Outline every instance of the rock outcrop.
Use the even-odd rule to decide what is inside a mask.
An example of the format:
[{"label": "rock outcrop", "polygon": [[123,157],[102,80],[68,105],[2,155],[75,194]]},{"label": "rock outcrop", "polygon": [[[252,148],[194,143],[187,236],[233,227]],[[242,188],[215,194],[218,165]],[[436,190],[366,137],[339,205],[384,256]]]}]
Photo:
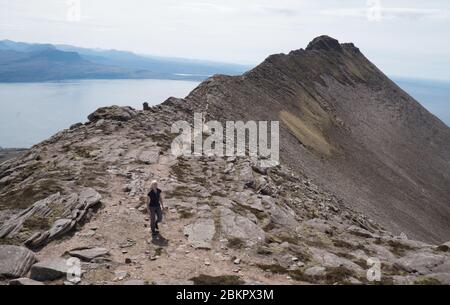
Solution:
[{"label": "rock outcrop", "polygon": [[[13,216],[0,227],[0,238],[10,239],[17,238],[21,233],[24,227],[28,225],[27,234],[30,235],[25,241],[25,245],[31,248],[35,248],[43,246],[55,239],[64,235],[73,229],[77,224],[82,222],[86,217],[100,202],[101,195],[91,188],[87,188],[82,190],[79,194],[74,193],[67,196],[63,196],[59,193],[50,196],[43,200],[37,202],[27,209]],[[48,230],[41,230],[47,223],[49,227]],[[30,230],[37,230],[34,233]],[[50,223],[53,219],[54,223]]]}]

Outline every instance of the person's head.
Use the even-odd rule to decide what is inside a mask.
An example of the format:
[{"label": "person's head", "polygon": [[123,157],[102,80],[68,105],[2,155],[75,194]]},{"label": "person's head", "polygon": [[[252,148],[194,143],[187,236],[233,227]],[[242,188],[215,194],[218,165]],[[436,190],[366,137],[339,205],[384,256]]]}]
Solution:
[{"label": "person's head", "polygon": [[158,183],[155,179],[153,182],[152,180],[151,187],[152,190],[157,190],[158,186]]}]

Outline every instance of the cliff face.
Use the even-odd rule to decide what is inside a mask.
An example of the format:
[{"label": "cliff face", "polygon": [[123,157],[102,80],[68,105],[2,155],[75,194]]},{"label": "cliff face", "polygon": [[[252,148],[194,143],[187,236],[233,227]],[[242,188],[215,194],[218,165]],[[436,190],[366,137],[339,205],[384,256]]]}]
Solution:
[{"label": "cliff face", "polygon": [[[142,111],[114,106],[101,109],[90,115],[88,123],[75,125],[30,149],[23,156],[0,163],[0,257],[8,257],[8,262],[0,265],[0,276],[24,276],[36,257],[41,263],[32,266],[31,277],[40,281],[47,280],[44,270],[55,267],[62,257],[76,256],[84,259],[82,283],[104,284],[122,283],[128,278],[157,283],[293,283],[370,283],[366,276],[370,258],[380,260],[383,284],[450,283],[449,243],[438,246],[406,238],[404,234],[429,242],[440,242],[449,236],[449,129],[392,83],[351,44],[341,44],[328,37],[318,37],[304,50],[293,51],[288,55],[273,55],[258,67],[239,77],[215,76],[204,82],[184,99],[171,98],[161,105]],[[280,120],[282,165],[272,168],[263,168],[247,157],[174,157],[169,149],[175,136],[170,132],[172,123],[181,119],[192,123],[194,112],[205,112],[207,120]],[[150,182],[157,178],[166,197],[165,204],[169,209],[161,226],[162,236],[150,240],[144,202]],[[33,253],[10,245],[27,246]],[[20,272],[11,272],[11,265],[17,265]]]},{"label": "cliff face", "polygon": [[287,55],[273,55],[256,68],[240,77],[217,76],[203,84],[185,99],[199,105],[208,103],[211,117],[222,119],[265,120],[278,120],[282,122],[281,139],[281,153],[283,162],[308,175],[328,190],[342,198],[353,207],[365,213],[398,234],[402,232],[411,237],[430,242],[444,241],[450,234],[450,129],[391,81],[380,71],[352,44],[340,44],[332,38],[324,36],[314,39],[305,50],[294,51]]}]

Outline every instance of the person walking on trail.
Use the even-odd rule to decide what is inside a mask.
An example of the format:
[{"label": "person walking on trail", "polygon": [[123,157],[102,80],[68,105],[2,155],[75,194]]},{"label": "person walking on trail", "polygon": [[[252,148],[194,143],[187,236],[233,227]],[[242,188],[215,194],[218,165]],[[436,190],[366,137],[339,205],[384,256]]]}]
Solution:
[{"label": "person walking on trail", "polygon": [[158,224],[162,222],[163,218],[163,214],[164,206],[162,192],[158,187],[157,181],[153,181],[151,185],[151,189],[148,194],[147,199],[147,204],[148,212],[150,216],[150,220],[152,235],[155,236],[159,233],[159,229]]}]

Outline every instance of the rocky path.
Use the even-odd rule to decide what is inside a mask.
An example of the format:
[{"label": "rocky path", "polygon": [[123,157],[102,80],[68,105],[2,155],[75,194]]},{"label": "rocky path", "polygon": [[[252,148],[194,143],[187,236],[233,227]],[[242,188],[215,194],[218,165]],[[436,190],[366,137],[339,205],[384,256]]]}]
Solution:
[{"label": "rocky path", "polygon": [[[265,274],[262,270],[255,266],[252,258],[243,251],[233,251],[226,248],[226,242],[222,241],[223,245],[216,250],[204,249],[197,249],[189,244],[184,232],[185,228],[191,221],[180,217],[177,208],[177,200],[167,199],[167,210],[164,214],[164,221],[161,225],[161,235],[153,240],[151,236],[148,217],[142,201],[152,179],[160,180],[160,187],[164,190],[170,187],[170,167],[177,161],[164,155],[157,164],[143,167],[132,167],[131,171],[140,173],[140,177],[147,177],[140,181],[131,181],[132,184],[141,186],[141,189],[126,189],[127,181],[122,175],[111,174],[109,181],[108,196],[102,200],[103,206],[87,225],[86,225],[71,238],[60,241],[48,246],[37,254],[38,260],[44,260],[50,257],[61,257],[75,249],[86,248],[99,248],[108,249],[108,254],[83,265],[84,272],[83,282],[97,284],[125,283],[131,280],[139,280],[156,284],[192,283],[192,278],[205,274],[218,276],[229,275],[235,275],[244,278],[246,282],[265,283],[278,282],[293,283],[286,276]],[[127,195],[124,188],[132,195]]]}]

